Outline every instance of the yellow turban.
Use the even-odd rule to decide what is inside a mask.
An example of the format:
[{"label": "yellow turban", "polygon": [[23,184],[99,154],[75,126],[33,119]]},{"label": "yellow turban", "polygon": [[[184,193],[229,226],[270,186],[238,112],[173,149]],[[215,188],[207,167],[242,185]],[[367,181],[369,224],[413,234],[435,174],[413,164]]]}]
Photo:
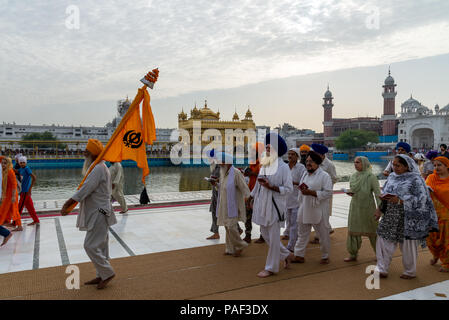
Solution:
[{"label": "yellow turban", "polygon": [[86,148],[92,155],[97,156],[103,151],[103,145],[99,140],[95,139],[89,139],[87,144]]},{"label": "yellow turban", "polygon": [[311,149],[308,145],[304,144],[300,146],[300,151],[310,151]]}]

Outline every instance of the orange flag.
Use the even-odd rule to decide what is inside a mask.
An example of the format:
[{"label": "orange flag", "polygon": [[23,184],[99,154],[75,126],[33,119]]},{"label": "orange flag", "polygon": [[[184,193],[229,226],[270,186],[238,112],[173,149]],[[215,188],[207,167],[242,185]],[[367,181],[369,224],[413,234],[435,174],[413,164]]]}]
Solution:
[{"label": "orange flag", "polygon": [[149,102],[150,101],[148,92],[144,89],[139,89],[139,93],[136,97],[144,100],[142,106],[143,124],[140,115],[139,105],[137,104],[134,110],[128,110],[129,116],[125,119],[122,120],[123,124],[113,139],[110,140],[108,144],[108,148],[104,153],[102,157],[104,161],[119,162],[123,160],[134,160],[137,164],[137,166],[143,170],[142,178],[142,182],[145,183],[145,178],[149,173],[146,151],[146,144],[152,144],[156,137],[156,133],[154,120]]},{"label": "orange flag", "polygon": [[[94,167],[102,160],[117,162],[124,160],[132,160],[136,161],[138,167],[142,168],[143,172],[142,177],[143,184],[145,184],[145,178],[149,173],[146,151],[146,144],[152,144],[156,137],[156,128],[150,104],[150,97],[146,89],[147,82],[143,87],[139,89],[137,94],[123,118],[111,137],[109,141],[103,150],[91,166],[78,187],[78,191]],[[145,79],[149,82],[155,83],[158,79],[159,69],[154,69],[146,75]],[[141,119],[139,106],[143,99],[142,109],[143,121]],[[75,203],[67,209],[67,213],[71,212],[77,204]]]}]

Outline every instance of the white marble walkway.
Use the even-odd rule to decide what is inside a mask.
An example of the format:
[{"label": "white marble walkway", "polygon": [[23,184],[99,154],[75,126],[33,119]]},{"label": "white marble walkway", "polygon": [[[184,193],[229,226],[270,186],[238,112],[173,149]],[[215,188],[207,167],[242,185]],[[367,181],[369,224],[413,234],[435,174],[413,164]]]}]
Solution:
[{"label": "white marble walkway", "polygon": [[[211,215],[208,204],[197,204],[160,207],[140,209],[131,209],[128,214],[124,215],[117,214],[118,223],[110,228],[110,258],[115,258],[196,247],[205,246],[213,244],[224,243],[225,239],[223,229],[220,227],[221,238],[217,240],[205,240],[210,234]],[[76,216],[72,215],[66,217],[58,216],[42,217],[40,225],[36,226],[25,226],[31,219],[23,219],[24,231],[15,233],[9,242],[4,246],[0,248],[0,274],[56,266],[80,263],[89,261],[83,247],[85,233],[78,230],[75,226]],[[446,299],[449,294],[449,281],[440,283],[395,295],[383,299]],[[350,198],[344,194],[335,194],[333,212],[331,219],[331,225],[335,228],[346,227]],[[259,229],[258,225],[253,225],[253,238],[259,237]]]},{"label": "white marble walkway", "polygon": [[[205,240],[210,235],[211,215],[208,204],[169,206],[161,208],[147,208],[143,209],[135,208],[125,215],[117,214],[118,223],[110,228],[110,252],[111,258],[115,258],[210,245],[220,243],[224,243],[225,239],[222,228],[220,230],[222,237],[218,240]],[[24,231],[15,233],[8,243],[0,249],[0,273],[4,273],[85,262],[89,260],[83,249],[84,233],[76,229],[76,215],[63,216],[42,217],[40,226],[25,226],[31,219],[23,219]],[[334,212],[330,222],[334,228],[346,227],[349,199],[346,195],[337,194],[334,201]],[[258,225],[253,225],[253,238],[259,237],[259,229]]]}]

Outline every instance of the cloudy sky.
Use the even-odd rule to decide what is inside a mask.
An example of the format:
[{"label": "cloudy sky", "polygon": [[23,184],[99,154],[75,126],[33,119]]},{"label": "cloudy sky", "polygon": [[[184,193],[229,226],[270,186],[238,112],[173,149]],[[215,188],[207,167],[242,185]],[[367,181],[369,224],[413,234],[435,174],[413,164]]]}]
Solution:
[{"label": "cloudy sky", "polygon": [[160,68],[160,79],[151,94],[153,110],[158,127],[177,127],[177,115],[183,106],[186,112],[196,103],[201,106],[206,98],[212,108],[219,109],[224,119],[230,119],[235,109],[242,115],[249,105],[257,124],[275,126],[286,121],[299,127],[322,131],[322,98],[328,82],[335,97],[334,116],[339,117],[380,115],[382,109],[381,86],[391,64],[392,74],[398,84],[397,111],[401,102],[411,95],[430,107],[437,103],[441,106],[449,104],[449,0],[396,1],[372,0],[291,0],[273,1],[269,0],[187,1],[176,0],[94,1],[18,1],[0,0],[0,93],[2,100],[0,107],[0,120],[25,124],[103,125],[115,116],[116,101],[127,96],[133,97],[140,85],[138,80],[150,69],[156,66]]}]

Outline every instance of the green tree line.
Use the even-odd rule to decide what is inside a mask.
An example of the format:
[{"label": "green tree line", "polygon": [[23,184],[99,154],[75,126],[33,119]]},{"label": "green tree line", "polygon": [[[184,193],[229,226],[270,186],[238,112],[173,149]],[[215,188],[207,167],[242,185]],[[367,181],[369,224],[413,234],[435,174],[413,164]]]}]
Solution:
[{"label": "green tree line", "polygon": [[360,148],[366,146],[370,142],[375,143],[379,143],[379,135],[375,132],[370,131],[355,129],[350,129],[343,132],[335,141],[335,145],[338,150],[347,150]]},{"label": "green tree line", "polygon": [[[21,143],[20,143],[22,147],[27,148],[32,148],[36,146],[39,148],[51,148],[64,149],[66,148],[66,144],[60,143],[58,141],[54,135],[50,132],[46,131],[47,132],[39,133],[29,133],[22,137]],[[39,142],[34,144],[31,141],[35,142]],[[41,144],[40,141],[41,141],[43,142]]]}]

